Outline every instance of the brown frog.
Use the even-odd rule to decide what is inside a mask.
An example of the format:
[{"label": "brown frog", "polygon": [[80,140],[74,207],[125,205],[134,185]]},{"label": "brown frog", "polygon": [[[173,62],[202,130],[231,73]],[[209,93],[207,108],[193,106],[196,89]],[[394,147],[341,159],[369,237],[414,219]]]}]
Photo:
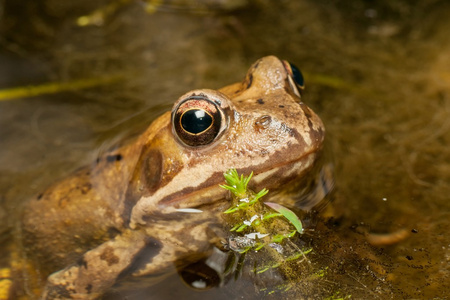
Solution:
[{"label": "brown frog", "polygon": [[254,172],[253,189],[265,187],[272,190],[267,199],[281,202],[281,187],[290,187],[283,193],[290,193],[299,208],[310,209],[317,203],[310,197],[300,198],[302,194],[310,193],[316,177],[311,175],[323,146],[324,130],[321,120],[301,100],[304,79],[294,66],[271,55],[259,60],[251,67],[243,81],[217,90],[202,89],[188,92],[176,101],[171,112],[162,115],[132,144],[113,150],[98,158],[96,163],[57,183],[27,203],[22,217],[21,236],[23,255],[29,263],[29,270],[40,270],[34,274],[42,279],[35,286],[46,286],[43,290],[36,288],[32,293],[40,294],[43,299],[98,298],[123,276],[140,276],[158,274],[174,264],[178,265],[198,259],[225,238],[222,213],[229,205],[226,191],[218,186],[223,182],[223,173],[232,167],[245,174]]}]

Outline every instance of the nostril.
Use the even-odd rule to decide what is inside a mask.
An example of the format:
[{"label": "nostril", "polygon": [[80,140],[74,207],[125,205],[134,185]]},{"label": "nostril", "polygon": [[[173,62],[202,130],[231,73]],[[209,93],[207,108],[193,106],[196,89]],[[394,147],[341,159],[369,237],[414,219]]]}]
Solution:
[{"label": "nostril", "polygon": [[264,115],[260,117],[255,121],[255,125],[256,129],[261,130],[265,129],[269,127],[271,123],[271,117],[268,115]]}]

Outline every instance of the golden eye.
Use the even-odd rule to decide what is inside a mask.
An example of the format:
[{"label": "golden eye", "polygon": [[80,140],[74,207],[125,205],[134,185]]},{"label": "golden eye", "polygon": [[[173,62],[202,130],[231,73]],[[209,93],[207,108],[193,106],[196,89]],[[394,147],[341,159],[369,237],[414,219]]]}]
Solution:
[{"label": "golden eye", "polygon": [[204,96],[193,96],[183,101],[177,106],[172,115],[172,120],[175,132],[181,141],[190,146],[200,146],[210,144],[216,138],[220,131],[222,122],[222,115],[216,104]]},{"label": "golden eye", "polygon": [[188,133],[196,135],[200,134],[204,132],[210,128],[213,124],[214,117],[202,108],[195,108],[184,111],[180,118],[181,128]]}]

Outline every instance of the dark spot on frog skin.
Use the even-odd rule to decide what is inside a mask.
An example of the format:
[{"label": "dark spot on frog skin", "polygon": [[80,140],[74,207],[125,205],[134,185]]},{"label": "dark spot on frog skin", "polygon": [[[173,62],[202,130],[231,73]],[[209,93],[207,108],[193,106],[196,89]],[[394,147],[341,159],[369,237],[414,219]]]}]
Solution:
[{"label": "dark spot on frog skin", "polygon": [[64,196],[62,196],[58,201],[58,206],[60,207],[64,207],[69,203],[71,199],[66,195]]},{"label": "dark spot on frog skin", "polygon": [[235,95],[236,95],[242,92],[242,89],[240,88],[236,90],[232,93]]},{"label": "dark spot on frog skin", "polygon": [[253,76],[251,73],[248,77],[247,81],[246,79],[247,84],[246,89],[249,89],[251,87],[253,80]]},{"label": "dark spot on frog skin", "polygon": [[[303,145],[304,143],[304,141],[302,135],[294,128],[290,128],[289,132],[288,132],[290,136],[294,137],[297,140],[303,140]],[[314,134],[310,134],[311,138],[315,138]]]},{"label": "dark spot on frog skin", "polygon": [[[124,202],[124,208],[122,214],[123,219],[127,222],[130,217],[132,208],[134,207],[136,203],[142,196],[149,195],[158,189],[162,184],[163,157],[160,151],[146,147],[142,152],[140,156],[138,166],[135,170],[132,178],[131,183],[126,192],[126,198],[128,200]],[[175,176],[179,172],[176,170],[171,170]],[[176,161],[170,167],[177,166]]]},{"label": "dark spot on frog skin", "polygon": [[267,149],[263,149],[260,151],[260,155],[263,157],[264,157],[269,154],[269,151],[265,150]]},{"label": "dark spot on frog skin", "polygon": [[[149,149],[149,150],[142,153],[141,157],[143,158],[142,162],[142,166],[141,173],[137,176],[140,176],[140,180],[144,185],[142,188],[146,191],[151,193],[155,191],[159,187],[159,183],[162,181],[163,159],[162,154],[158,151],[153,149]],[[179,170],[172,170],[176,173]]]},{"label": "dark spot on frog skin", "polygon": [[237,152],[235,152],[235,155],[236,157],[240,157],[241,155],[244,156],[247,152],[243,149],[242,149]]},{"label": "dark spot on frog skin", "polygon": [[308,122],[308,126],[309,128],[313,128],[313,125],[311,120],[312,118],[312,114],[310,109],[306,106],[301,104],[302,110],[303,108],[304,113],[307,118]]},{"label": "dark spot on frog skin", "polygon": [[106,247],[103,252],[104,253],[100,254],[100,259],[107,262],[108,266],[111,266],[116,264],[119,263],[119,257],[114,254],[114,249],[111,247]]},{"label": "dark spot on frog skin", "polygon": [[257,100],[257,103],[262,105],[263,103],[264,105],[264,100],[261,98]]},{"label": "dark spot on frog skin", "polygon": [[[290,136],[293,137],[295,136],[295,134],[293,130],[294,129],[289,128],[287,131]],[[291,146],[291,142],[290,141],[286,144],[289,144],[286,146],[290,147]]]},{"label": "dark spot on frog skin", "polygon": [[113,162],[122,160],[122,158],[123,158],[121,154],[117,154],[115,155],[108,155],[106,158],[107,162]]},{"label": "dark spot on frog skin", "polygon": [[57,285],[53,285],[50,287],[46,296],[47,299],[71,299],[73,294],[75,294],[75,290],[69,288],[65,285],[63,284],[59,284]]},{"label": "dark spot on frog skin", "polygon": [[109,227],[107,230],[109,238],[112,239],[121,233],[117,228],[113,227]]},{"label": "dark spot on frog skin", "polygon": [[92,291],[92,286],[93,288],[92,284],[88,284],[85,289],[89,295]]},{"label": "dark spot on frog skin", "polygon": [[88,267],[87,263],[84,259],[84,257],[81,257],[77,262],[76,264],[81,267],[85,267],[83,268],[88,269]]},{"label": "dark spot on frog skin", "polygon": [[409,260],[413,260],[413,257],[408,255],[408,256],[405,257]]},{"label": "dark spot on frog skin", "polygon": [[90,183],[86,183],[80,187],[78,187],[83,195],[87,194],[91,189],[92,188],[92,184]]},{"label": "dark spot on frog skin", "polygon": [[279,105],[279,108],[284,108],[286,106],[282,105]]},{"label": "dark spot on frog skin", "polygon": [[259,59],[254,65],[253,67],[253,71],[256,70],[262,60],[263,59]]},{"label": "dark spot on frog skin", "polygon": [[41,193],[37,196],[37,200],[41,200],[42,196],[43,198],[43,193]]},{"label": "dark spot on frog skin", "polygon": [[159,253],[162,248],[162,244],[159,240],[149,237],[145,241],[145,246],[136,255],[131,262],[128,267],[119,274],[118,278],[122,278],[128,275],[138,271],[143,268],[152,261],[153,257],[159,254]]}]

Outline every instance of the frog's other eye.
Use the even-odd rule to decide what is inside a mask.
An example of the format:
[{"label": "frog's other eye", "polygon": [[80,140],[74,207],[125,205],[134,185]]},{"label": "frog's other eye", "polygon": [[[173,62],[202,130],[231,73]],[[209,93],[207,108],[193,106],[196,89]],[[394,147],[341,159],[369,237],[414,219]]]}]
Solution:
[{"label": "frog's other eye", "polygon": [[289,76],[288,76],[291,87],[294,91],[299,97],[301,95],[303,90],[304,90],[304,79],[303,75],[299,69],[293,64],[287,61],[283,61],[283,64]]},{"label": "frog's other eye", "polygon": [[215,103],[204,96],[192,96],[179,104],[175,109],[172,115],[173,128],[176,134],[182,142],[190,146],[201,146],[209,144],[217,137],[220,132],[222,121],[222,115],[220,110]]}]

